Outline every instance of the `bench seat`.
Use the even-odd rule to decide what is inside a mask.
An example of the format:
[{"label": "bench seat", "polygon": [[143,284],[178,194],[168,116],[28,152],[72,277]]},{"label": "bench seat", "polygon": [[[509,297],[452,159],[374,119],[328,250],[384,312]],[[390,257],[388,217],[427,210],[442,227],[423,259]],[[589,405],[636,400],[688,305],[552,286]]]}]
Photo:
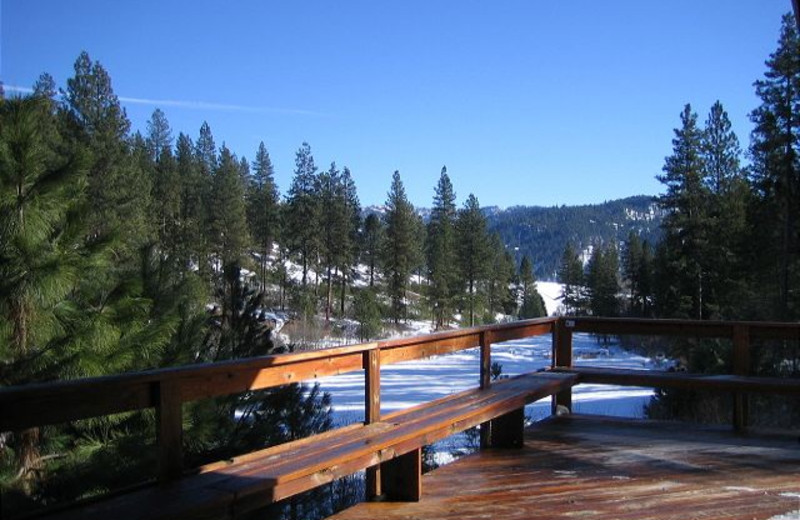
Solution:
[{"label": "bench seat", "polygon": [[[378,423],[352,425],[205,466],[171,483],[146,488],[45,516],[62,520],[85,519],[107,519],[120,520],[177,518],[206,519],[232,518],[366,468],[379,466],[387,469],[384,486],[391,489],[391,475],[400,467],[417,473],[415,480],[419,482],[419,455],[421,447],[483,423],[490,423],[496,446],[508,445],[508,438],[522,439],[524,405],[568,389],[578,382],[579,376],[573,373],[537,372],[495,382],[487,389],[472,389],[383,416]],[[412,492],[409,499],[419,498]],[[520,431],[508,432],[509,427]]]}]

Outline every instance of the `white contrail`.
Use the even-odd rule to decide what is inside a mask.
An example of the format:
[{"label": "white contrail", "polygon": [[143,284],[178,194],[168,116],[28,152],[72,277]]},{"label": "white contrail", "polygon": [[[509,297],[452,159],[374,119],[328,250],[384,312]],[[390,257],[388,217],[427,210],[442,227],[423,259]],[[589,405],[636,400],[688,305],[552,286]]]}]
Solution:
[{"label": "white contrail", "polygon": [[4,91],[9,92],[29,93],[33,93],[34,90],[31,88],[12,85],[3,84],[2,86]]},{"label": "white contrail", "polygon": [[[178,100],[154,99],[121,96],[117,96],[121,102],[126,103],[164,107],[172,107],[196,110],[236,111],[250,113],[270,113],[324,117],[328,114],[310,110],[290,108],[268,107],[251,106],[200,101]],[[3,85],[4,90],[8,92],[31,93],[35,91],[31,88],[13,85]]]},{"label": "white contrail", "polygon": [[130,103],[157,106],[164,106],[191,109],[216,110],[227,111],[236,111],[254,113],[276,113],[315,116],[325,116],[326,114],[310,110],[290,108],[268,107],[251,106],[200,101],[176,100],[170,100],[139,98],[119,96],[120,101]]}]

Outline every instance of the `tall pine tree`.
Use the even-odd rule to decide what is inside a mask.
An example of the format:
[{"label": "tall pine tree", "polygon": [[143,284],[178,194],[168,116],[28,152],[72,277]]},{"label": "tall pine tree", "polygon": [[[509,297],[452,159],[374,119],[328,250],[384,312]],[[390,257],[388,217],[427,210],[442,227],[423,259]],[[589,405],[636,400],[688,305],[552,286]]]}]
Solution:
[{"label": "tall pine tree", "polygon": [[426,247],[429,285],[428,290],[428,298],[433,314],[434,328],[438,329],[448,324],[452,318],[454,311],[454,297],[456,293],[456,235],[455,228],[456,210],[454,189],[447,173],[447,169],[443,166],[435,191],[431,213],[427,228],[427,243]]},{"label": "tall pine tree", "polygon": [[384,216],[386,231],[383,247],[383,267],[387,282],[387,290],[391,303],[391,316],[396,324],[404,317],[407,299],[406,294],[408,279],[413,269],[414,227],[414,210],[406,195],[399,171],[395,171],[392,178],[392,182],[386,203],[387,210]]}]

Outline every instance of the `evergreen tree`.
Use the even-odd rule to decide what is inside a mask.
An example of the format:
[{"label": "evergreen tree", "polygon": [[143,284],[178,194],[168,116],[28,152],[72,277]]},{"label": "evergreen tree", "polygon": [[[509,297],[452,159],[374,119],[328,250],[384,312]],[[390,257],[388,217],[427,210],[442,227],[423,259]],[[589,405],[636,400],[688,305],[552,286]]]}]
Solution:
[{"label": "evergreen tree", "polygon": [[432,309],[434,318],[434,326],[437,330],[449,323],[454,311],[454,296],[456,292],[456,244],[455,221],[456,215],[455,194],[445,166],[443,166],[436,189],[427,230],[427,258],[429,289],[428,299]]},{"label": "evergreen tree", "polygon": [[704,178],[709,194],[708,211],[708,237],[705,262],[707,266],[706,301],[709,317],[717,319],[734,318],[738,313],[733,309],[740,308],[745,295],[744,284],[747,268],[743,262],[744,240],[747,230],[747,209],[750,190],[740,166],[741,151],[727,114],[718,100],[711,108],[704,130],[702,142]]},{"label": "evergreen tree", "polygon": [[488,278],[489,260],[489,249],[486,219],[482,213],[478,200],[474,195],[470,194],[462,210],[458,212],[456,225],[457,235],[457,263],[461,287],[466,289],[467,306],[469,318],[468,322],[471,327],[475,325],[476,302],[478,298],[478,286]]},{"label": "evergreen tree", "polygon": [[260,270],[259,277],[262,291],[266,289],[268,259],[272,251],[273,242],[277,239],[279,197],[277,187],[274,180],[274,169],[268,152],[263,142],[261,142],[252,166],[252,176],[250,180],[248,192],[248,217],[249,227],[259,253],[259,264]]},{"label": "evergreen tree", "polygon": [[571,243],[567,243],[564,250],[558,274],[558,280],[563,286],[561,298],[566,315],[578,315],[583,313],[584,309],[584,280],[583,265],[577,253],[574,249]]},{"label": "evergreen tree", "polygon": [[406,304],[406,292],[409,276],[413,269],[412,259],[414,244],[414,210],[406,195],[399,171],[394,171],[391,186],[386,204],[387,208],[385,219],[386,232],[382,250],[383,266],[387,281],[387,291],[391,301],[391,315],[396,325],[404,315]]},{"label": "evergreen tree", "polygon": [[778,47],[766,62],[767,68],[764,78],[755,83],[756,93],[762,104],[750,114],[755,127],[751,135],[752,179],[756,192],[754,243],[759,274],[757,281],[766,294],[777,295],[768,305],[772,319],[791,320],[800,317],[800,296],[795,289],[800,283],[800,118],[798,114],[800,103],[800,37],[792,16],[787,13],[783,18]]},{"label": "evergreen tree", "polygon": [[156,108],[147,124],[148,137],[147,140],[148,149],[152,160],[156,162],[161,158],[163,151],[169,149],[171,152],[172,146],[172,134],[171,129],[165,114],[161,110]]},{"label": "evergreen tree", "polygon": [[162,250],[162,254],[178,269],[183,268],[179,258],[180,235],[182,230],[180,226],[181,214],[181,179],[172,150],[172,139],[169,124],[163,112],[156,108],[148,124],[148,135],[146,141],[148,157],[154,178],[152,182],[153,186],[153,206],[151,212],[155,217],[158,242]]},{"label": "evergreen tree", "polygon": [[704,181],[705,166],[702,154],[702,133],[697,126],[697,116],[687,103],[681,115],[681,127],[675,130],[673,142],[673,154],[665,159],[664,174],[657,177],[666,187],[666,193],[659,198],[659,204],[667,213],[662,224],[664,235],[662,252],[667,255],[661,264],[667,271],[660,274],[663,283],[671,283],[676,285],[673,291],[681,296],[679,300],[671,302],[678,307],[672,308],[665,305],[671,300],[661,297],[660,316],[689,317],[699,319],[707,318],[706,299],[708,268],[706,264],[708,239],[708,209],[709,193]]},{"label": "evergreen tree", "polygon": [[119,235],[130,248],[136,248],[145,240],[148,230],[143,228],[149,206],[147,196],[150,192],[149,186],[143,185],[142,172],[137,168],[126,167],[127,146],[126,141],[130,123],[113,90],[110,77],[99,62],[92,62],[88,54],[82,51],[74,65],[75,76],[68,79],[64,99],[73,135],[78,142],[87,147],[90,159],[88,182],[89,201],[92,209],[92,227],[96,232],[119,231]]},{"label": "evergreen tree", "polygon": [[214,173],[213,195],[210,216],[209,234],[213,251],[223,266],[234,265],[239,265],[248,242],[245,212],[244,191],[241,180],[239,165],[236,158],[224,144],[220,151],[218,170]]},{"label": "evergreen tree", "polygon": [[309,144],[304,142],[295,157],[295,171],[286,201],[286,239],[291,252],[299,255],[302,266],[302,285],[305,290],[307,283],[308,273],[315,262],[319,249],[320,208],[317,202],[317,170]]},{"label": "evergreen tree", "polygon": [[361,261],[367,266],[369,273],[369,286],[374,287],[376,269],[380,268],[380,248],[383,240],[384,232],[383,223],[376,213],[368,214],[364,221],[363,231],[361,235]]},{"label": "evergreen tree", "polygon": [[341,181],[343,194],[344,225],[341,230],[339,247],[341,251],[339,270],[341,274],[340,297],[340,315],[345,316],[345,305],[346,291],[353,267],[358,262],[358,250],[359,232],[361,225],[361,208],[355,184],[349,169],[345,167],[342,173]]},{"label": "evergreen tree", "polygon": [[206,207],[204,203],[204,198],[207,191],[206,186],[207,179],[203,174],[199,164],[195,157],[195,145],[187,134],[180,133],[177,140],[175,161],[180,187],[181,232],[180,237],[180,262],[186,270],[193,265],[200,267],[205,265],[207,252],[205,246],[204,233],[206,218]]},{"label": "evergreen tree", "polygon": [[527,255],[524,255],[520,263],[519,276],[519,284],[521,291],[521,305],[519,313],[519,317],[523,319],[527,319],[546,316],[547,314],[543,299],[536,289],[536,280],[533,270],[533,266]]},{"label": "evergreen tree", "polygon": [[319,204],[321,224],[321,256],[326,275],[326,303],[325,308],[326,322],[330,319],[333,294],[332,295],[334,269],[342,263],[343,250],[340,246],[342,239],[348,240],[348,221],[341,175],[335,164],[331,163],[329,170],[320,174],[318,179],[319,189]]},{"label": "evergreen tree", "polygon": [[516,308],[516,304],[511,287],[515,273],[515,266],[512,257],[505,247],[498,233],[492,233],[489,238],[488,253],[490,261],[489,270],[489,277],[487,285],[487,305],[489,314],[486,321],[494,321],[494,313],[513,314]]},{"label": "evergreen tree", "polygon": [[594,248],[587,266],[587,274],[588,306],[593,316],[613,317],[619,315],[619,301],[618,296],[620,287],[618,279],[619,265],[617,250],[613,243],[603,247],[598,246]]},{"label": "evergreen tree", "polygon": [[650,308],[652,296],[652,283],[653,255],[652,248],[647,241],[642,242],[638,234],[631,232],[627,240],[622,263],[624,277],[627,281],[629,292],[629,315],[637,317],[650,317]]}]

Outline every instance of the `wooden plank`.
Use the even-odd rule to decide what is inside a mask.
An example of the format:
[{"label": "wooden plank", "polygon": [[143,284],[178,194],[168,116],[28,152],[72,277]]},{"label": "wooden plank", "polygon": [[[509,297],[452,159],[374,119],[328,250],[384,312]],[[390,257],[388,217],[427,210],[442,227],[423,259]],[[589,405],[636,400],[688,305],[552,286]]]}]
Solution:
[{"label": "wooden plank", "polygon": [[158,405],[156,409],[159,482],[164,483],[177,479],[181,476],[183,468],[182,445],[182,415],[181,388],[174,381],[166,381],[157,386],[158,400]]},{"label": "wooden plank", "polygon": [[[380,349],[375,349],[364,353],[365,385],[365,425],[380,421]],[[365,492],[367,501],[373,499],[381,495],[381,483],[380,468],[378,465],[366,468]]]},{"label": "wooden plank", "polygon": [[420,500],[422,494],[421,479],[422,475],[421,448],[412,451],[381,464],[381,486],[386,498],[391,501],[416,502]]},{"label": "wooden plank", "polygon": [[[733,334],[732,365],[734,375],[743,376],[747,376],[750,372],[751,360],[749,326],[738,324],[734,325]],[[746,430],[748,425],[748,399],[747,394],[740,392],[734,392],[733,415],[732,421],[734,429],[741,432]]]},{"label": "wooden plank", "polygon": [[780,441],[748,435],[742,436],[681,424],[622,421],[570,416],[540,423],[528,430],[524,450],[489,450],[465,457],[423,476],[424,495],[419,502],[390,504],[374,503],[361,504],[336,514],[329,520],[405,520],[415,518],[434,520],[476,520],[489,517],[520,520],[532,518],[589,518],[599,520],[682,520],[689,518],[749,520],[755,518],[792,517],[789,513],[797,510],[798,474],[800,470],[796,438]]},{"label": "wooden plank", "polygon": [[[359,345],[297,353],[284,354],[206,364],[201,364],[118,375],[0,388],[0,431],[9,431],[155,407],[153,386],[163,381],[182,381],[181,386],[186,389],[186,400],[217,396],[294,382],[302,378],[311,378],[360,369],[361,352],[377,348],[377,342]],[[281,368],[291,365],[297,367],[285,370],[287,376],[281,378]],[[314,365],[317,360],[322,365]]]},{"label": "wooden plank", "polygon": [[[572,367],[573,361],[572,333],[576,323],[570,319],[564,319],[559,321],[553,330],[553,340],[554,350],[552,360],[552,367],[562,367],[567,368]],[[569,387],[556,394],[552,400],[552,413],[556,414],[560,413],[559,406],[571,411],[572,409],[572,388]]]},{"label": "wooden plank", "polygon": [[574,323],[573,332],[620,335],[647,335],[670,336],[715,337],[720,338],[732,336],[732,322],[685,320],[614,318],[577,317],[566,317],[564,321],[570,321]]},{"label": "wooden plank", "polygon": [[150,382],[135,381],[129,384],[118,384],[114,379],[81,380],[45,385],[34,385],[4,388],[0,388],[0,432],[20,430],[36,426],[41,426],[142,409],[155,406]]},{"label": "wooden plank", "polygon": [[180,378],[182,391],[182,398],[184,402],[218,396],[263,389],[309,380],[331,375],[336,375],[361,370],[363,366],[363,353],[353,353],[331,358],[305,360],[294,363],[284,364],[257,369],[232,369],[225,371],[217,370],[210,373],[203,371],[196,374],[188,374]]},{"label": "wooden plank", "polygon": [[580,383],[592,383],[650,387],[678,388],[717,391],[740,391],[789,395],[800,395],[800,378],[770,378],[728,375],[714,376],[676,372],[619,369],[600,367],[574,367],[570,369],[555,369],[559,372],[572,373],[580,375]]},{"label": "wooden plank", "polygon": [[[491,384],[491,347],[492,339],[490,331],[482,331],[480,337],[480,376],[479,387],[482,389],[488,389]],[[480,444],[481,448],[489,447],[490,443],[490,439],[491,423],[484,423],[479,426]]]},{"label": "wooden plank", "polygon": [[435,355],[441,355],[478,346],[480,339],[480,333],[476,332],[471,334],[436,340],[424,343],[406,346],[385,347],[381,347],[381,361],[382,365],[431,357]]},{"label": "wooden plank", "polygon": [[513,327],[499,328],[490,332],[493,334],[493,342],[497,343],[547,334],[551,332],[557,322],[553,321],[530,323]]}]

